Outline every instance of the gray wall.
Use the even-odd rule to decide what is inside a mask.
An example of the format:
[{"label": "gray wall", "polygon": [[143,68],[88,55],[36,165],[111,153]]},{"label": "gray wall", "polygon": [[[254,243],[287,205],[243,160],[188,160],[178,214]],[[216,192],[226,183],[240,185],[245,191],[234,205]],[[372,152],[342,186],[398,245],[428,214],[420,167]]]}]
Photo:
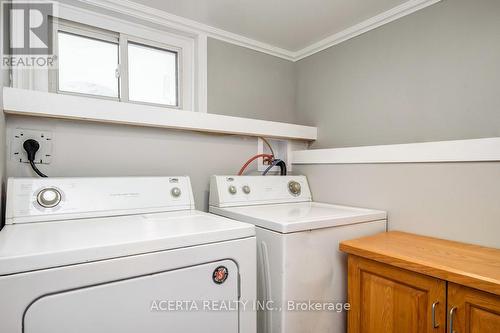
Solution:
[{"label": "gray wall", "polygon": [[[500,33],[500,4],[496,1],[444,0],[438,4],[303,60],[296,64],[218,41],[209,40],[208,112],[282,121],[288,121],[319,126],[319,139],[315,147],[350,146],[495,136],[500,136],[499,108],[500,104]],[[390,228],[487,245],[500,247],[500,209],[498,203],[500,184],[500,165],[496,163],[452,163],[448,164],[409,164],[294,166],[294,172],[308,175],[315,200],[384,209],[389,212]],[[208,178],[211,174],[235,173],[245,159],[256,151],[256,138],[211,135],[169,130],[9,116],[6,120],[8,144],[12,130],[19,127],[52,130],[55,138],[53,164],[41,167],[50,176],[176,175],[189,174],[192,179],[198,209],[207,209]],[[32,176],[28,167],[14,162],[7,156],[7,176]],[[295,87],[297,102],[295,110]]]},{"label": "gray wall", "polygon": [[[4,204],[5,175],[6,151],[6,146],[5,141],[6,137],[5,132],[5,119],[3,111],[3,93],[0,93],[0,228],[2,227],[3,221],[3,217],[2,215]],[[3,90],[3,70],[0,66],[0,92]]]},{"label": "gray wall", "polygon": [[213,39],[209,39],[208,48],[208,112],[212,113],[285,122],[295,122],[295,78],[294,63],[249,49],[230,44]]},{"label": "gray wall", "polygon": [[[7,73],[3,66],[3,61],[0,65],[0,229],[3,224],[4,193],[5,187],[5,177],[6,159],[5,128],[5,117],[3,111],[3,87],[7,78]],[[3,24],[0,24],[0,45],[3,45],[3,37],[4,33],[3,28]],[[3,51],[2,54],[3,57]]]},{"label": "gray wall", "polygon": [[[10,143],[14,128],[40,129],[53,131],[54,141],[53,159],[50,165],[44,165],[39,168],[49,176],[172,176],[189,175],[192,181],[197,209],[207,210],[209,176],[213,174],[235,174],[247,158],[257,152],[256,138],[204,134],[181,131],[81,122],[24,117],[7,116],[7,138]],[[8,156],[7,161],[7,175],[18,177],[35,176],[28,165],[19,163]]]},{"label": "gray wall", "polygon": [[[312,146],[324,148],[415,142],[500,136],[500,2],[496,0],[444,0],[439,3],[305,59],[297,63],[297,122],[319,127],[319,140]],[[421,163],[417,164],[310,165],[294,166],[294,171],[308,176],[315,200],[319,201],[382,209],[389,212],[389,230],[400,230],[500,248],[500,163]]]},{"label": "gray wall", "polygon": [[[3,206],[4,183],[5,177],[6,149],[6,145],[5,138],[6,140],[5,129],[5,117],[3,111],[3,93],[0,93],[0,216],[1,214]],[[0,66],[0,92],[4,91],[3,90],[3,71]],[[1,216],[0,218],[0,227],[1,225]]]},{"label": "gray wall", "polygon": [[[207,210],[209,176],[213,174],[235,174],[246,160],[257,152],[257,138],[218,135],[159,129],[69,121],[13,116],[6,116],[7,143],[10,144],[13,129],[20,128],[50,130],[54,133],[54,155],[52,164],[39,167],[50,176],[122,176],[145,175],[191,175],[197,208]],[[287,122],[292,121],[294,113],[293,106],[294,85],[291,77],[293,73],[293,63],[210,39],[209,44],[208,71],[209,89],[208,93],[209,112]],[[7,156],[7,176],[34,176],[28,166],[17,163]]]},{"label": "gray wall", "polygon": [[399,230],[436,237],[500,248],[500,163],[445,163],[403,164],[295,165],[295,172],[307,175],[315,201],[319,201],[386,210],[389,215],[389,230]]},{"label": "gray wall", "polygon": [[334,147],[415,142],[500,136],[500,0],[444,0],[434,5],[297,62],[297,123],[319,126],[319,139],[313,147]]}]

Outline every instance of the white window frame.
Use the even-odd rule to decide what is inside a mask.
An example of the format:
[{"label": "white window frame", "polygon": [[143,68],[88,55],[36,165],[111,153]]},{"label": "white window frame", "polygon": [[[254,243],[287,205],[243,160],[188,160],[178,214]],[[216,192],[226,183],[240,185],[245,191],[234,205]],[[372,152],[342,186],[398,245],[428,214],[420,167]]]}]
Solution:
[{"label": "white window frame", "polygon": [[[183,51],[182,47],[167,44],[151,40],[120,33],[97,28],[65,20],[54,19],[53,44],[56,55],[58,56],[58,36],[59,32],[71,34],[78,36],[116,44],[118,46],[117,65],[117,70],[119,74],[118,81],[118,97],[111,97],[74,92],[64,91],[59,89],[58,74],[58,69],[52,70],[49,76],[49,91],[64,94],[78,95],[97,98],[101,98],[115,100],[132,103],[149,105],[177,109],[182,109],[185,102],[183,97],[184,89],[190,89],[182,85],[184,81],[183,72]],[[170,105],[148,102],[130,100],[129,95],[129,86],[128,47],[129,43],[171,52],[176,54],[176,67],[177,84],[176,88],[177,100],[177,105]]]},{"label": "white window frame", "polygon": [[[141,104],[179,109],[183,109],[183,98],[181,98],[184,88],[182,85],[183,81],[182,68],[183,59],[182,48],[136,37],[125,35],[121,35],[120,38],[120,85],[120,92],[121,100],[127,102]],[[176,58],[177,92],[176,90],[177,98],[177,105],[169,105],[147,102],[130,100],[129,95],[129,91],[128,48],[129,43],[176,53],[177,60]]]},{"label": "white window frame", "polygon": [[[179,95],[177,108],[160,104],[150,104],[167,109],[207,112],[207,35],[190,29],[180,29],[176,27],[170,28],[162,24],[160,28],[155,28],[131,21],[65,4],[59,2],[56,20],[63,21],[68,21],[75,25],[77,30],[83,28],[88,35],[98,34],[98,39],[102,39],[102,31],[118,34],[120,42],[120,57],[125,45],[121,45],[123,41],[128,40],[145,45],[178,52]],[[40,71],[24,75],[18,80],[13,80],[12,87],[17,88],[54,92],[54,70]],[[147,104],[149,103],[130,101],[122,95],[122,82],[120,78],[120,102]],[[88,95],[89,97],[96,98],[111,99],[105,96]],[[124,73],[123,63],[120,58],[120,74]],[[86,37],[87,35],[75,31],[74,33]],[[73,93],[82,96],[83,94]],[[55,26],[54,31],[58,31]]]},{"label": "white window frame", "polygon": [[54,28],[52,36],[52,43],[55,55],[57,56],[55,61],[56,69],[49,70],[48,81],[48,86],[49,92],[79,96],[83,96],[95,98],[99,98],[119,101],[121,94],[121,78],[117,78],[118,86],[118,97],[113,97],[101,95],[90,94],[60,90],[59,87],[59,65],[58,61],[59,57],[59,48],[58,33],[61,32],[77,36],[115,44],[117,45],[117,66],[119,66],[121,60],[120,47],[120,35],[117,33],[95,28],[74,22],[66,21],[67,20],[53,19],[53,26]]}]

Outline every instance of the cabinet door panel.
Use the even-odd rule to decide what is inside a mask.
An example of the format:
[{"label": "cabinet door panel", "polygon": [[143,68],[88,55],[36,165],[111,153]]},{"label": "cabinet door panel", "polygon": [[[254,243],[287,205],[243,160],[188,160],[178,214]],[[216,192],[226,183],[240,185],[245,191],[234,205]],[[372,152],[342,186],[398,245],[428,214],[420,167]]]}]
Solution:
[{"label": "cabinet door panel", "polygon": [[[349,256],[349,262],[348,291],[351,308],[348,319],[349,333],[445,333],[445,311],[446,283],[440,280],[354,256]],[[433,327],[432,306],[433,302],[438,302],[435,308],[435,323],[437,327]]]},{"label": "cabinet door panel", "polygon": [[378,276],[368,272],[361,272],[362,296],[363,302],[361,306],[362,325],[361,330],[364,332],[401,332],[414,333],[423,332],[420,324],[425,324],[419,318],[425,317],[425,313],[426,293],[411,286],[408,286],[387,278]]},{"label": "cabinet door panel", "polygon": [[453,320],[453,331],[457,333],[496,333],[500,332],[500,296],[498,296],[470,288],[451,283],[449,283],[448,290],[448,304],[449,312],[454,306],[456,309]]}]

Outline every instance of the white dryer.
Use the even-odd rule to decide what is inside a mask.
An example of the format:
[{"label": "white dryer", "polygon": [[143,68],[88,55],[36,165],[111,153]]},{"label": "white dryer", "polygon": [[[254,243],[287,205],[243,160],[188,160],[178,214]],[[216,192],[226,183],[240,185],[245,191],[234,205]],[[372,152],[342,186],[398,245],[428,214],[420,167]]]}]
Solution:
[{"label": "white dryer", "polygon": [[[0,333],[75,333],[146,332],[150,333],[179,332],[236,332],[255,333],[255,312],[242,310],[239,300],[255,300],[256,286],[255,227],[194,210],[193,196],[189,177],[132,177],[128,178],[21,178],[8,180],[6,216],[6,224],[0,232]],[[225,308],[220,304],[231,305]]]},{"label": "white dryer", "polygon": [[210,213],[257,225],[258,275],[258,297],[265,311],[258,312],[258,333],[346,333],[346,308],[341,306],[346,301],[347,277],[347,265],[346,258],[338,249],[340,241],[386,231],[386,212],[381,211],[313,202],[306,176],[213,176],[211,180],[210,193]]}]

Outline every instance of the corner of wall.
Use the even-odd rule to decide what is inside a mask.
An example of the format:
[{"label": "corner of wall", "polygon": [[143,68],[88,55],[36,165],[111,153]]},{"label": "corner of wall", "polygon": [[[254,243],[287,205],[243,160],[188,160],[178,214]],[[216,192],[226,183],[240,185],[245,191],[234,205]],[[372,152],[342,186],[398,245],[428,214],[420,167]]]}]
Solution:
[{"label": "corner of wall", "polygon": [[[3,110],[3,95],[4,77],[6,77],[2,64],[0,64],[0,215],[0,229],[2,228],[4,223],[5,193],[5,181],[6,159],[6,139],[5,122],[5,118]],[[3,28],[0,27],[0,45],[3,45]]]}]

